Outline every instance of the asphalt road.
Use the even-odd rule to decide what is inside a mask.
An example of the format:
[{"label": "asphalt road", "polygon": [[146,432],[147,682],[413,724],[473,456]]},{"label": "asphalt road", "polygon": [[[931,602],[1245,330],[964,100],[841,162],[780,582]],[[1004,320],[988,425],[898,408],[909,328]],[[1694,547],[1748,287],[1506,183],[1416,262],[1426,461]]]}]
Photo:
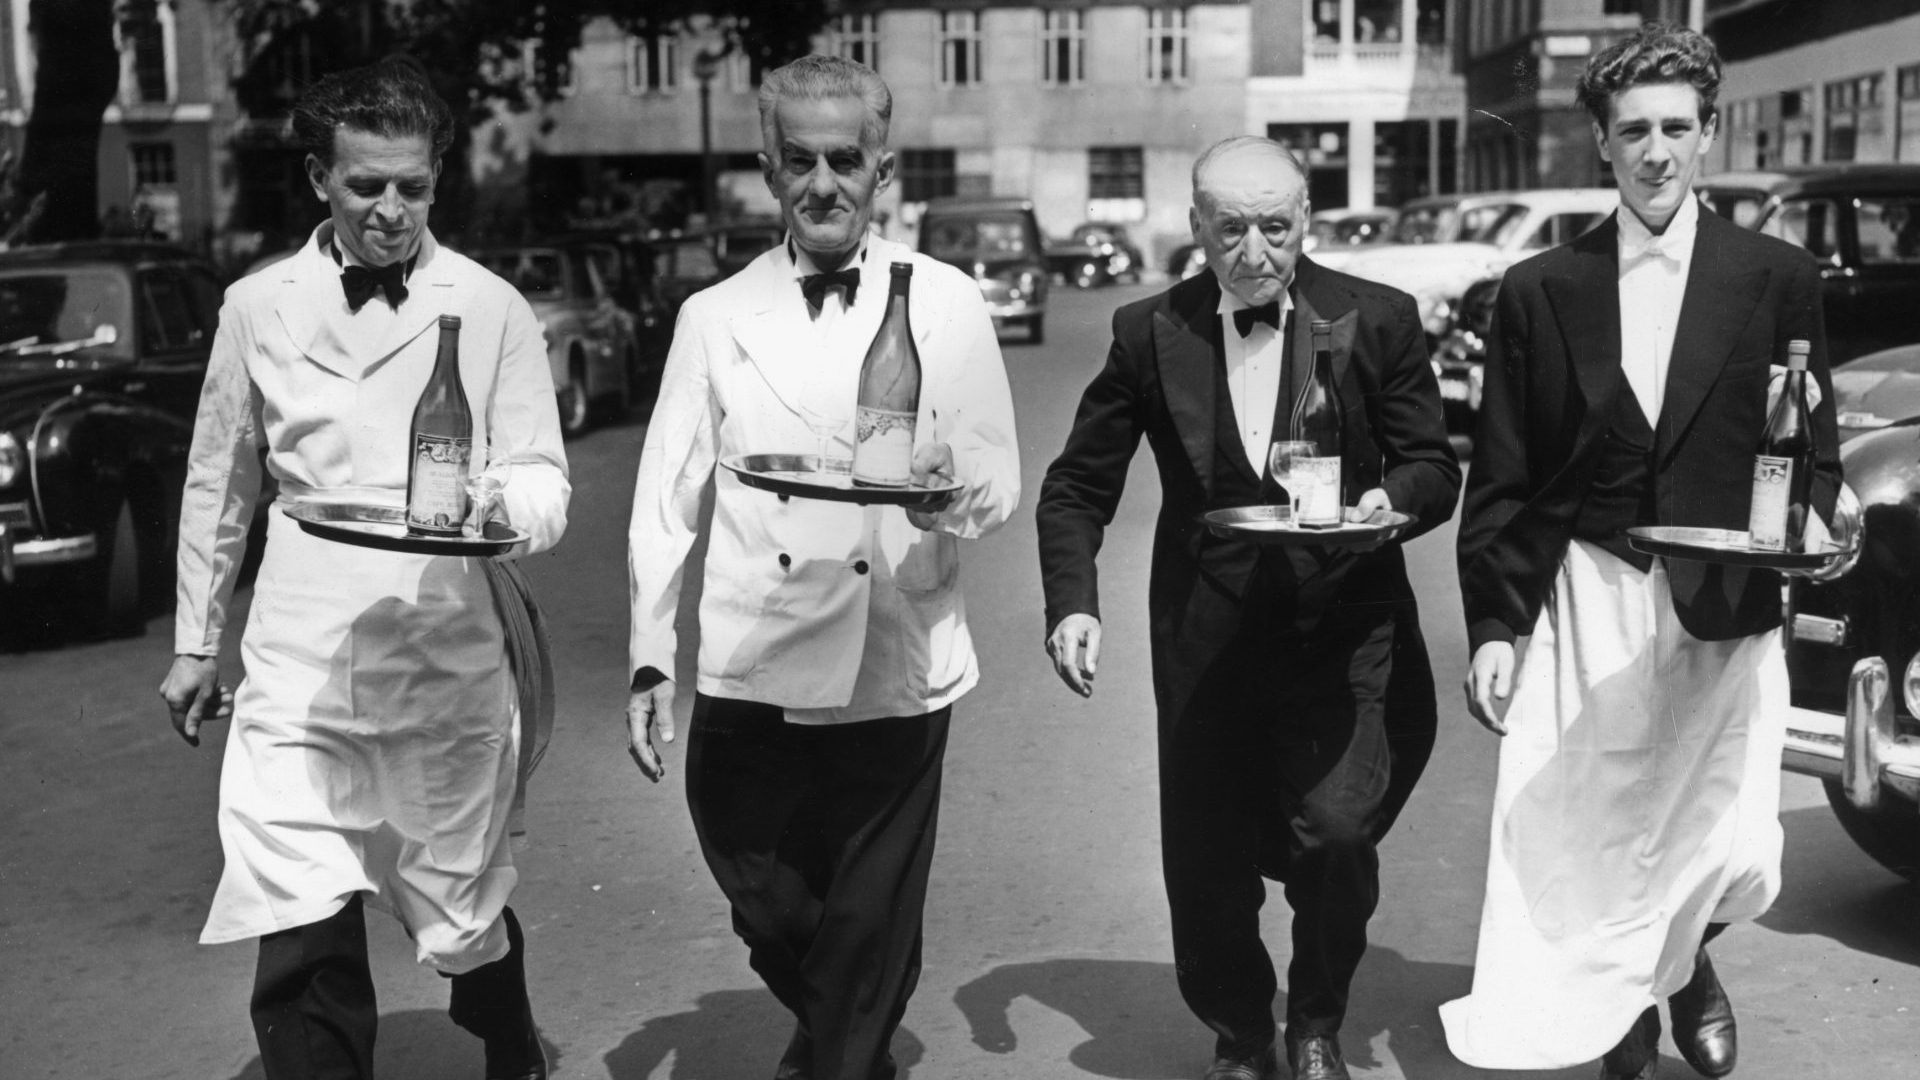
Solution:
[{"label": "asphalt road", "polygon": [[[1144,625],[1148,533],[1156,499],[1153,471],[1143,460],[1102,558],[1108,640],[1095,697],[1083,702],[1058,684],[1045,661],[1030,501],[1011,526],[964,551],[964,573],[985,682],[956,709],[928,925],[925,974],[894,1051],[915,1079],[1196,1078],[1207,1064],[1211,1037],[1183,1008],[1174,983],[1156,848],[1153,730]],[[246,1013],[253,947],[194,944],[221,862],[213,821],[223,728],[189,750],[171,732],[155,690],[170,657],[170,624],[159,618],[140,639],[0,655],[0,1078],[252,1080],[261,1076]],[[571,443],[576,496],[566,542],[531,568],[556,629],[561,681],[557,737],[530,794],[532,837],[515,906],[528,928],[535,1007],[562,1076],[623,1080],[746,1080],[769,1075],[791,1025],[751,972],[694,842],[674,747],[666,782],[646,784],[623,751],[624,532],[642,418]],[[1743,1077],[1875,1080],[1920,1074],[1920,894],[1871,862],[1847,841],[1811,781],[1786,778],[1786,892],[1768,916],[1723,938],[1714,955],[1740,1014]],[[1470,987],[1495,743],[1464,715],[1457,683],[1465,658],[1447,527],[1410,549],[1442,693],[1442,738],[1422,785],[1383,852],[1384,895],[1343,1041],[1358,1076],[1426,1080],[1478,1076],[1447,1055],[1434,1007]],[[1045,348],[1008,343],[1029,497],[1064,436],[1078,391],[1102,359],[1110,310],[1143,288],[1059,293]],[[379,1063],[383,1077],[431,1080],[479,1076],[480,1048],[444,1018],[446,984],[416,966],[396,924],[369,916],[382,1009]],[[1283,964],[1288,913],[1277,892],[1266,912],[1268,936]],[[1667,1044],[1664,1075],[1692,1076]]]}]

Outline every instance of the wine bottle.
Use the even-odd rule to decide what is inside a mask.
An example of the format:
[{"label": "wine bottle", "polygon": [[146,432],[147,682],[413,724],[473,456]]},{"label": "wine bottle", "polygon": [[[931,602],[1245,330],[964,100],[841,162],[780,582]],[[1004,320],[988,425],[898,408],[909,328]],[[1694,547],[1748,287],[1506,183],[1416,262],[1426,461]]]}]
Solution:
[{"label": "wine bottle", "polygon": [[407,532],[417,535],[449,537],[460,536],[468,505],[467,481],[472,450],[472,415],[459,372],[459,316],[443,315],[439,319],[439,342],[435,365],[413,413],[409,441],[410,453],[406,513]]},{"label": "wine bottle", "polygon": [[909,320],[909,294],[912,271],[910,262],[891,263],[891,277],[885,316],[865,355],[861,370],[856,411],[856,435],[852,463],[852,480],[858,486],[901,487],[909,484],[921,380],[920,363]]},{"label": "wine bottle", "polygon": [[1302,384],[1291,414],[1290,439],[1313,443],[1316,457],[1295,464],[1295,477],[1301,488],[1296,524],[1305,527],[1329,527],[1341,524],[1344,502],[1342,486],[1343,408],[1333,368],[1330,321],[1315,320],[1310,324],[1313,354],[1311,370]]},{"label": "wine bottle", "polygon": [[1788,343],[1787,370],[1782,390],[1769,415],[1754,463],[1749,523],[1750,545],[1757,550],[1802,551],[1809,506],[1814,455],[1811,423],[1806,384],[1809,341],[1796,339]]}]

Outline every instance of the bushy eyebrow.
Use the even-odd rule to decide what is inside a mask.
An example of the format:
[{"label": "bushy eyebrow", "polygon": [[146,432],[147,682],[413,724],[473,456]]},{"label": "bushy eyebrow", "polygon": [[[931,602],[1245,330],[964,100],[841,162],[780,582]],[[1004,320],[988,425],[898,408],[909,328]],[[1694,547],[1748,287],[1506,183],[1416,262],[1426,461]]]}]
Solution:
[{"label": "bushy eyebrow", "polygon": [[782,156],[790,156],[797,153],[826,157],[847,154],[859,157],[864,155],[863,148],[857,143],[814,149],[802,146],[792,141],[785,141],[782,145]]}]

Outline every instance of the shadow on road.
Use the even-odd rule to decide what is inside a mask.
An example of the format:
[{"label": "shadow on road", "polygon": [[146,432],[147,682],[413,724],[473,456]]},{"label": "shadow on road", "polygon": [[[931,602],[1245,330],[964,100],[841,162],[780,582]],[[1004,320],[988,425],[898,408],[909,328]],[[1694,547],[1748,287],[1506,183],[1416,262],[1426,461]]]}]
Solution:
[{"label": "shadow on road", "polygon": [[[483,1072],[484,1056],[480,1040],[453,1024],[443,1011],[434,1010],[409,1010],[380,1016],[375,1051],[375,1075],[416,1080],[470,1080]],[[231,1080],[266,1080],[260,1059],[255,1057]],[[557,1071],[562,1059],[558,1048],[543,1032],[541,1040],[551,1066]]]},{"label": "shadow on road", "polygon": [[[692,1010],[651,1019],[604,1056],[609,1080],[648,1080],[671,1054],[674,1060],[670,1071],[661,1075],[673,1080],[727,1080],[772,1075],[793,1031],[793,1017],[767,990],[718,990],[701,996]],[[894,1040],[893,1053],[900,1068],[899,1080],[906,1080],[924,1055],[924,1044],[911,1031],[901,1027]]]},{"label": "shadow on road", "polygon": [[1821,806],[1784,813],[1780,819],[1789,839],[1783,857],[1783,890],[1770,911],[1757,920],[1760,925],[1780,933],[1826,937],[1850,949],[1876,955],[1905,965],[1920,965],[1920,889],[1879,866],[1852,843],[1831,811]]}]

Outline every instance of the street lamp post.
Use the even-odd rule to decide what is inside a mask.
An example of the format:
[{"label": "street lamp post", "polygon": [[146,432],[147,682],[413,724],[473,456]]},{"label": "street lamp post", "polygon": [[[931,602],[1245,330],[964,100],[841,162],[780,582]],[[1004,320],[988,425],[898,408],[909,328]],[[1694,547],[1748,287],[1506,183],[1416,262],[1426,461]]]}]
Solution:
[{"label": "street lamp post", "polygon": [[711,118],[711,84],[718,71],[720,61],[724,53],[702,48],[694,57],[693,72],[699,84],[700,129],[701,147],[702,204],[710,222],[717,218],[718,203],[715,187],[716,170],[712,147]]}]

